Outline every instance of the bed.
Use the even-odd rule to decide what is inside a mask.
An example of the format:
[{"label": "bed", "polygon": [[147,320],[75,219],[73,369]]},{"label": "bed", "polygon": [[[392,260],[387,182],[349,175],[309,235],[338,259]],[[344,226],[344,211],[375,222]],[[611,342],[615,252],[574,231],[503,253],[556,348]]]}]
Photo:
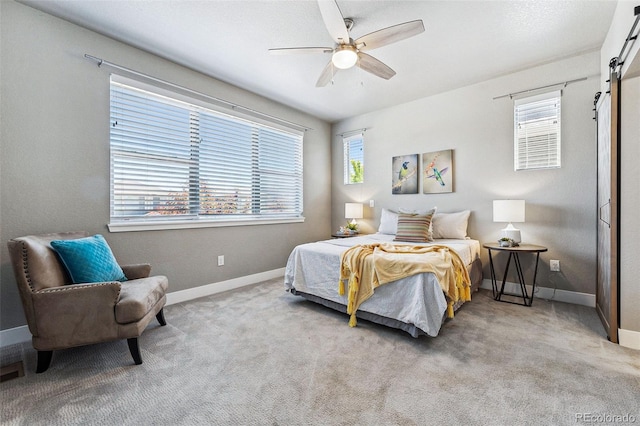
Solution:
[{"label": "bed", "polygon": [[[433,273],[420,273],[378,287],[373,295],[359,306],[356,316],[362,319],[405,331],[415,338],[421,335],[437,336],[446,318],[447,301],[443,291]],[[378,233],[374,234],[302,244],[294,248],[288,259],[284,280],[285,289],[291,293],[336,310],[346,313],[347,295],[338,295],[338,284],[340,276],[340,255],[352,246],[366,244],[393,243],[395,233]],[[456,239],[436,239],[428,243],[414,243],[404,242],[396,244],[408,244],[425,245],[434,244],[447,246],[458,254],[466,266],[471,282],[471,293],[475,293],[482,281],[482,270],[479,241],[466,238]],[[462,303],[454,304],[454,310],[458,309]],[[464,232],[466,235],[466,220]]]}]

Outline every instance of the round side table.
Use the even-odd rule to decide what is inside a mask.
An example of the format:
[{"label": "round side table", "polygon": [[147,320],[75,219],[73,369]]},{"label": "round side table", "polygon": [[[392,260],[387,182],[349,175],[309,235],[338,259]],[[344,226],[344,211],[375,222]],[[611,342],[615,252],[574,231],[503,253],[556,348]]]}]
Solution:
[{"label": "round side table", "polygon": [[[513,247],[503,247],[497,243],[486,243],[482,246],[487,249],[489,254],[490,268],[493,295],[494,299],[498,301],[518,304],[531,307],[535,290],[538,266],[540,253],[548,251],[547,247],[530,244],[523,244]],[[526,286],[524,274],[521,265],[519,255],[521,253],[536,253],[536,258],[531,293],[529,296]],[[511,293],[505,293],[504,290],[509,267],[512,259],[514,260],[516,270],[521,290],[521,294]],[[506,252],[509,254],[499,291],[498,290],[497,280],[494,266],[492,252]],[[522,297],[523,303],[514,302],[507,300],[502,300],[502,295]]]}]

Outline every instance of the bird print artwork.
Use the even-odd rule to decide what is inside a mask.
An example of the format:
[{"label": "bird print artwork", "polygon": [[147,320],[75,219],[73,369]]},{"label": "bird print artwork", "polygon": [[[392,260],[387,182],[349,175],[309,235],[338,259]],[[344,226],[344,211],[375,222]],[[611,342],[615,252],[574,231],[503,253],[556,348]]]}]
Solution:
[{"label": "bird print artwork", "polygon": [[407,176],[408,172],[408,165],[411,164],[407,161],[403,162],[398,175],[398,180],[401,180]]},{"label": "bird print artwork", "polygon": [[439,171],[436,167],[432,167],[433,173],[433,174],[425,176],[428,178],[435,178],[438,183],[442,186],[445,186],[444,179],[443,181],[442,175],[443,175],[447,172],[448,168],[446,167],[443,169]]},{"label": "bird print artwork", "polygon": [[422,159],[424,167],[424,172],[423,193],[427,194],[436,193],[444,193],[453,192],[452,183],[452,150],[446,150],[433,152],[423,154]]},{"label": "bird print artwork", "polygon": [[419,154],[412,154],[414,155],[409,155],[393,157],[392,162],[392,170],[393,174],[392,183],[392,194],[418,194],[418,168]]}]

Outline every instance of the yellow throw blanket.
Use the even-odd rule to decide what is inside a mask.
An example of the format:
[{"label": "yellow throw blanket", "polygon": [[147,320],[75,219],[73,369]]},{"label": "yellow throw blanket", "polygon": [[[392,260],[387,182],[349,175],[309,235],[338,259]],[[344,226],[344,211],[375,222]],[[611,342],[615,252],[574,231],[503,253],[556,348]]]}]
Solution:
[{"label": "yellow throw blanket", "polygon": [[425,272],[431,272],[435,274],[437,280],[448,300],[447,314],[449,318],[453,318],[453,304],[459,300],[466,301],[471,300],[470,289],[470,279],[463,261],[457,253],[445,246],[437,245],[427,246],[405,245],[397,245],[386,243],[354,246],[342,253],[340,265],[339,295],[345,295],[344,281],[348,280],[349,293],[347,300],[347,313],[351,315],[349,324],[352,328],[357,325],[356,312],[359,306],[372,295],[377,287],[399,279]]}]

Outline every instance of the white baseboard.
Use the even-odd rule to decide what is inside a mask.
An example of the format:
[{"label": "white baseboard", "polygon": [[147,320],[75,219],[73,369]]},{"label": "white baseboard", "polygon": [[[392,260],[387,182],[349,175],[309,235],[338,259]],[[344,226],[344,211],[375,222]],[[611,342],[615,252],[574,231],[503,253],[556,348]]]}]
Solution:
[{"label": "white baseboard", "polygon": [[[596,300],[595,295],[585,293],[562,290],[558,290],[551,288],[537,286],[534,297],[537,298],[562,302],[581,305],[595,308],[595,304]],[[505,292],[520,294],[520,286],[518,283],[510,282],[505,282]],[[491,279],[483,279],[481,286],[482,289],[492,290]],[[530,295],[531,292],[531,286],[527,285],[526,288]]]},{"label": "white baseboard", "polygon": [[[170,305],[238,288],[254,284],[271,279],[279,277],[284,275],[285,267],[273,270],[219,282],[179,291],[167,293],[167,305]],[[0,347],[10,346],[14,344],[26,342],[31,340],[31,335],[27,326],[25,325],[5,330],[0,330]]]},{"label": "white baseboard", "polygon": [[628,330],[618,328],[618,341],[620,345],[629,348],[633,349],[640,350],[640,332],[636,331]]},{"label": "white baseboard", "polygon": [[2,330],[0,332],[0,347],[4,347],[19,343],[30,341],[32,337],[27,325],[16,327],[10,329]]},{"label": "white baseboard", "polygon": [[223,281],[169,293],[167,295],[167,305],[175,304],[190,300],[250,285],[282,276],[284,276],[285,268],[281,268],[273,270]]}]

